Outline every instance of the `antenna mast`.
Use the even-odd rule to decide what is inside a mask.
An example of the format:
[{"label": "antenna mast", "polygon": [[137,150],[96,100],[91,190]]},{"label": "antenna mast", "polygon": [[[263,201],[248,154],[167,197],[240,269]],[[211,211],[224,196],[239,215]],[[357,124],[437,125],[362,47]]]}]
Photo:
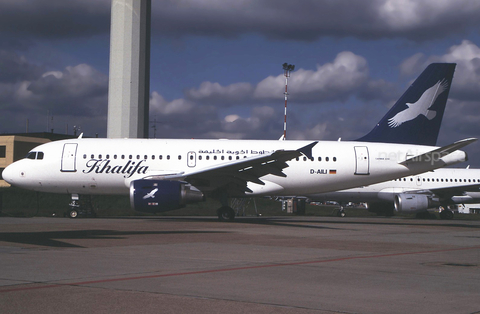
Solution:
[{"label": "antenna mast", "polygon": [[290,72],[294,70],[295,66],[287,63],[282,64],[284,72],[285,80],[285,93],[284,91],[285,99],[285,103],[284,122],[284,127],[283,140],[286,140],[287,117],[287,102],[288,94],[287,90],[288,82],[288,77],[290,77]]}]

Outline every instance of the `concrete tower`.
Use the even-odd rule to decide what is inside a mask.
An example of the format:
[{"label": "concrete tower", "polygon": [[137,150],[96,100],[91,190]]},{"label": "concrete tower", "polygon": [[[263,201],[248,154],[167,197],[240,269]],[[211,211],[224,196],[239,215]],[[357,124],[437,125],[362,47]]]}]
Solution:
[{"label": "concrete tower", "polygon": [[112,0],[111,15],[110,56],[107,135],[108,138],[148,138],[149,91],[150,71],[150,32],[151,0]]}]

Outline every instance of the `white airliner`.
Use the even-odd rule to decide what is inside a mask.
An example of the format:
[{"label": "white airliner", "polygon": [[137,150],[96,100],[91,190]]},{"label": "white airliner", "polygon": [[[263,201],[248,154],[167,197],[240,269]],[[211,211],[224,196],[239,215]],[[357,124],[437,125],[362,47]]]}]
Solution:
[{"label": "white airliner", "polygon": [[[234,197],[301,195],[334,191],[367,185],[421,173],[467,160],[466,153],[458,150],[477,139],[466,139],[441,148],[424,145],[364,142],[318,141],[225,140],[131,139],[89,139],[80,138],[53,142],[37,146],[23,159],[13,163],[4,169],[2,176],[9,183],[15,186],[36,191],[71,194],[74,201],[80,194],[130,194],[131,206],[138,211],[159,212],[180,208],[189,203],[201,201],[207,196],[218,199],[222,205],[218,212],[219,220],[233,220],[235,213],[228,205],[228,199]],[[76,216],[76,210],[72,209],[71,216]]]},{"label": "white airliner", "polygon": [[412,213],[419,214],[428,213],[427,209],[438,207],[444,208],[440,213],[441,219],[453,219],[453,212],[447,207],[456,204],[471,204],[480,202],[480,169],[463,169],[443,168],[413,176],[409,176],[385,182],[340,191],[310,195],[307,196],[312,201],[335,201],[340,203],[341,207],[338,213],[339,216],[345,216],[343,205],[349,202],[363,202],[368,203],[368,210],[379,214],[392,215],[396,212],[401,213]]}]

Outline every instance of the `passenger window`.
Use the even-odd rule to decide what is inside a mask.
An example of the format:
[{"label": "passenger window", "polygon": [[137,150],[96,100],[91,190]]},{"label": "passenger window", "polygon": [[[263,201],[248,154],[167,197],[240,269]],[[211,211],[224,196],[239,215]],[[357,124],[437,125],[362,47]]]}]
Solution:
[{"label": "passenger window", "polygon": [[100,153],[98,159],[102,159],[102,155]]},{"label": "passenger window", "polygon": [[167,155],[167,160],[170,160],[170,155]]},{"label": "passenger window", "polygon": [[200,161],[201,159],[202,161],[202,156],[201,155],[198,157]]},{"label": "passenger window", "polygon": [[110,155],[108,153],[106,156],[106,159],[109,159],[110,157]]},{"label": "passenger window", "polygon": [[117,159],[117,155],[115,153],[114,158],[115,159]]},{"label": "passenger window", "polygon": [[322,160],[322,158],[320,157],[318,157],[318,161],[321,162]]},{"label": "passenger window", "polygon": [[87,157],[87,155],[85,153],[83,156],[83,159],[86,159]]},{"label": "passenger window", "polygon": [[326,157],[325,160],[327,163],[329,161],[329,157]]},{"label": "passenger window", "polygon": [[337,158],[335,157],[333,157],[333,161],[336,162],[337,160]]},{"label": "passenger window", "polygon": [[178,160],[181,160],[181,155],[178,155]]},{"label": "passenger window", "polygon": [[306,161],[308,159],[305,157],[303,157],[303,161]]},{"label": "passenger window", "polygon": [[129,156],[130,161],[133,157],[132,155],[129,155]]},{"label": "passenger window", "polygon": [[121,159],[125,159],[125,155],[121,155]]},{"label": "passenger window", "polygon": [[140,159],[140,155],[137,155],[136,158],[139,159]]},{"label": "passenger window", "polygon": [[94,154],[91,154],[91,159],[94,159]]},{"label": "passenger window", "polygon": [[155,155],[152,155],[152,160],[156,159],[155,158]]}]

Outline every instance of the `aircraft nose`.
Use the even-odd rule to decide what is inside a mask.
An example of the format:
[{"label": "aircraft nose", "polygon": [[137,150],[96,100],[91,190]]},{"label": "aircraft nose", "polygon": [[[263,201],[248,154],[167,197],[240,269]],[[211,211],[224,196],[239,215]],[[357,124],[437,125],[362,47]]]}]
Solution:
[{"label": "aircraft nose", "polygon": [[20,171],[15,163],[13,163],[5,168],[2,173],[2,178],[7,182],[12,185],[14,185],[16,180],[20,178],[25,175],[25,173]]}]

